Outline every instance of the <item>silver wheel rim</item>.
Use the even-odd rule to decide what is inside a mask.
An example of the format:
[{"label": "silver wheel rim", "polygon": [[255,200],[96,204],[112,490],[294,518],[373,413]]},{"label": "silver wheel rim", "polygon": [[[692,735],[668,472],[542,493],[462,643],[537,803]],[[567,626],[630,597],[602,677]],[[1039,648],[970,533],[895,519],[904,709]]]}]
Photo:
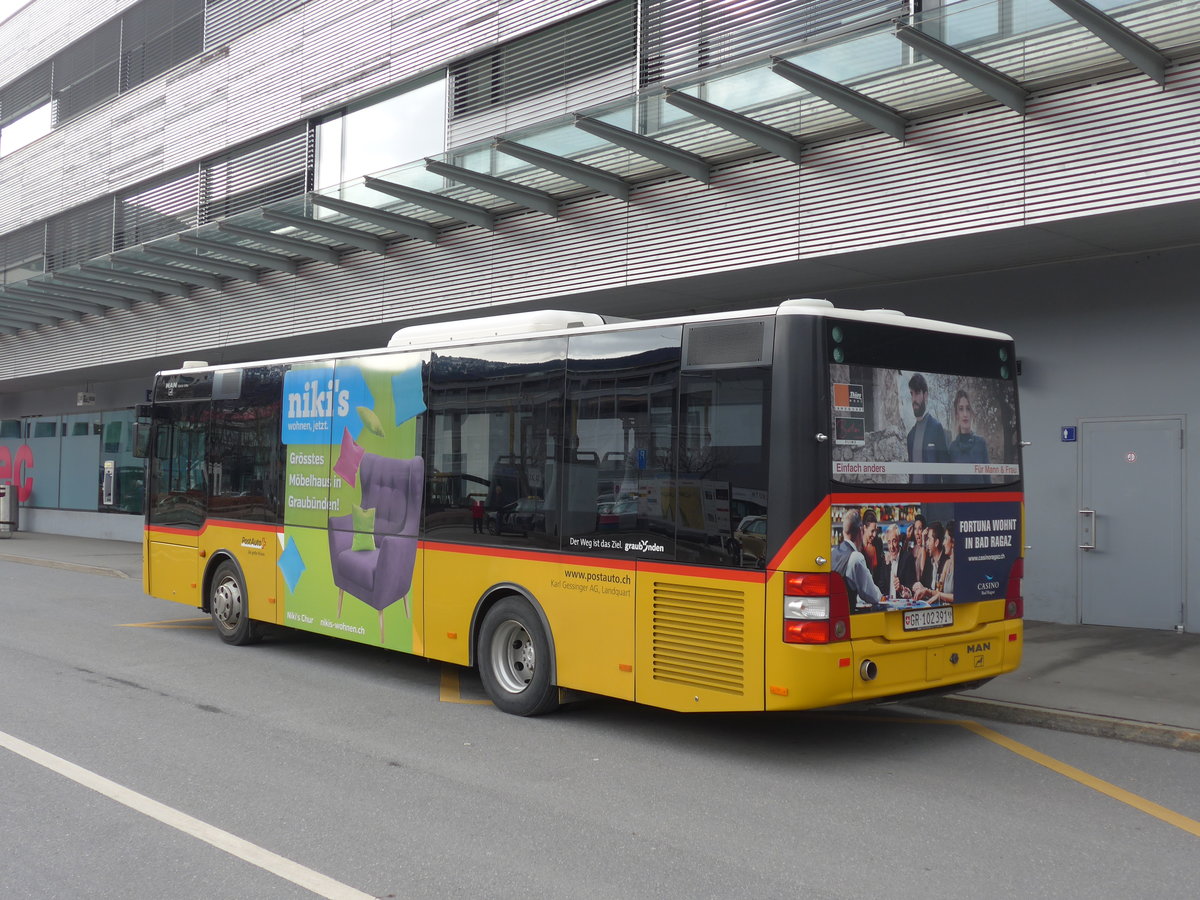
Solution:
[{"label": "silver wheel rim", "polygon": [[243,606],[243,598],[237,579],[232,576],[225,576],[217,585],[213,593],[212,604],[212,614],[219,624],[228,631],[236,628],[242,616]]},{"label": "silver wheel rim", "polygon": [[520,623],[513,620],[505,620],[495,631],[491,644],[491,667],[501,687],[507,692],[516,694],[525,690],[533,679],[536,669],[536,652],[528,632]]}]

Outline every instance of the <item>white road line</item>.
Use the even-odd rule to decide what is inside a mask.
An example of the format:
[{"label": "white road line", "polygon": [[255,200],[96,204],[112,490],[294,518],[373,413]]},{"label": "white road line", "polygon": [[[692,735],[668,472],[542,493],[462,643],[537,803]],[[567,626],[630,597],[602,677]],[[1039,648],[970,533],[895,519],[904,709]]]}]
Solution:
[{"label": "white road line", "polygon": [[0,745],[14,753],[145,815],[330,900],[373,900],[372,896],[172,808],[19,739],[0,731]]}]

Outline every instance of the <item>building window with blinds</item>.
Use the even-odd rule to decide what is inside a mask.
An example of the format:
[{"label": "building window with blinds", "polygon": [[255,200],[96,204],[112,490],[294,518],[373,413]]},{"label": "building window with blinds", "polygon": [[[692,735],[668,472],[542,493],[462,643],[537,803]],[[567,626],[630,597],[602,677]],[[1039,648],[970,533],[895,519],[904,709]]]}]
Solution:
[{"label": "building window with blinds", "polygon": [[120,78],[120,91],[126,91],[143,83],[201,52],[203,47],[204,0],[144,0],[122,16],[122,28]]},{"label": "building window with blinds", "polygon": [[199,220],[202,224],[278,201],[300,196],[312,188],[311,137],[307,124],[301,124],[202,162],[200,173],[200,203]]},{"label": "building window with blinds", "polygon": [[797,45],[816,38],[878,24],[908,13],[910,0],[741,0],[645,0],[644,49],[641,64],[642,85],[652,84],[698,70]]},{"label": "building window with blinds", "polygon": [[41,222],[0,236],[0,284],[15,283],[42,273],[45,267],[45,225]]},{"label": "building window with blinds", "polygon": [[0,89],[0,157],[9,154],[27,145],[51,130],[50,109],[52,65],[46,62]]},{"label": "building window with blinds", "polygon": [[637,7],[633,0],[620,0],[564,22],[515,40],[451,67],[451,120],[469,116],[534,95],[562,87],[632,63],[636,56],[637,32]]}]

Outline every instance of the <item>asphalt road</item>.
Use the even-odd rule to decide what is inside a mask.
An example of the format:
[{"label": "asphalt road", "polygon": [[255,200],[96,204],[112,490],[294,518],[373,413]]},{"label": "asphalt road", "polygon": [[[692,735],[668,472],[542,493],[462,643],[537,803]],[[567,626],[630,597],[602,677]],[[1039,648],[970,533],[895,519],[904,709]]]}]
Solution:
[{"label": "asphalt road", "polygon": [[510,718],[487,705],[473,672],[300,633],[281,631],[256,648],[223,645],[194,610],[143,596],[139,583],[0,561],[0,835],[0,896],[7,898],[562,897],[578,898],[885,897],[1193,897],[1200,877],[1200,755],[1012,725],[984,725],[899,706],[854,714],[685,716],[607,700],[589,700],[542,719]]}]

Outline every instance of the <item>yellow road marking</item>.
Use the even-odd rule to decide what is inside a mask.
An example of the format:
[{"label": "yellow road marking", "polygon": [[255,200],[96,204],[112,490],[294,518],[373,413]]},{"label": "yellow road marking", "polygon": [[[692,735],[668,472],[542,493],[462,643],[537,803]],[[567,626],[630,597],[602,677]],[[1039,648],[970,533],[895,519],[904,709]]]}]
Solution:
[{"label": "yellow road marking", "polygon": [[441,674],[440,693],[440,702],[445,702],[472,705],[491,705],[490,701],[485,699],[468,699],[461,696],[460,680],[458,671],[448,666],[443,666]]},{"label": "yellow road marking", "polygon": [[205,618],[203,619],[173,620],[167,620],[154,622],[132,623],[121,623],[117,627],[163,628],[188,628],[211,627],[211,619]]},{"label": "yellow road marking", "polygon": [[1182,815],[1033,749],[976,722],[963,721],[957,723],[968,730],[1055,772],[1200,838],[1200,822]]},{"label": "yellow road marking", "polygon": [[845,715],[831,714],[826,718],[843,720],[883,722],[906,724],[951,725],[964,728],[1017,754],[1096,791],[1200,838],[1200,821],[1189,818],[1038,751],[975,721],[965,720],[900,716]]}]

